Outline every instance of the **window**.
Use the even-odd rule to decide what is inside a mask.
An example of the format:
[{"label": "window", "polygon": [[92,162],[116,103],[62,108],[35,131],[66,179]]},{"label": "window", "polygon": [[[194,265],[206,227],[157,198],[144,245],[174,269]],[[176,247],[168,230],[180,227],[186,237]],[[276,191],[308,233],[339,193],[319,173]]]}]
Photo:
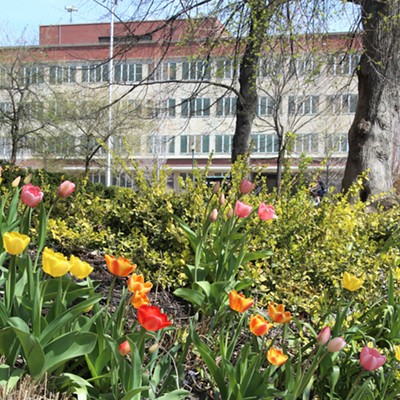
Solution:
[{"label": "window", "polygon": [[155,154],[174,154],[175,152],[175,136],[161,135],[153,135],[150,139],[150,153]]},{"label": "window", "polygon": [[312,133],[308,134],[296,134],[296,136],[294,144],[294,152],[299,153],[314,153],[318,151],[318,135],[315,133]]},{"label": "window", "polygon": [[118,83],[135,82],[142,80],[142,64],[136,63],[126,63],[120,64],[115,65],[114,70],[114,81]]},{"label": "window", "polygon": [[331,56],[328,61],[328,73],[332,75],[352,75],[355,71],[358,66],[360,59],[360,54],[356,53],[350,54],[343,54]]},{"label": "window", "polygon": [[174,62],[164,62],[157,64],[151,63],[153,64],[149,64],[149,79],[155,81],[162,81],[175,80],[177,76],[176,74],[177,70],[177,64]]},{"label": "window", "polygon": [[193,148],[195,153],[209,153],[210,149],[209,142],[209,135],[180,135],[180,154],[190,154]]},{"label": "window", "polygon": [[233,135],[216,135],[215,140],[215,152],[217,153],[230,154],[231,152],[232,141]]},{"label": "window", "polygon": [[349,114],[351,113],[355,113],[358,101],[358,94],[343,94],[345,95],[332,96],[328,96],[328,109],[331,114],[345,113]]},{"label": "window", "polygon": [[152,117],[157,118],[168,117],[172,118],[176,116],[176,100],[174,99],[167,99],[166,101],[162,102],[160,102],[157,106],[152,108]]},{"label": "window", "polygon": [[309,76],[316,73],[317,71],[316,64],[317,64],[312,56],[309,56],[305,57],[297,58],[291,65],[292,68],[295,67],[296,74],[300,76]]},{"label": "window", "polygon": [[0,102],[0,117],[2,114],[11,115],[13,111],[13,106],[11,102]]},{"label": "window", "polygon": [[0,84],[1,86],[5,86],[7,87],[11,85],[11,77],[6,67],[0,67]]},{"label": "window", "polygon": [[35,66],[25,66],[19,69],[19,83],[25,85],[35,84],[39,84],[44,83],[44,69],[43,67]]},{"label": "window", "polygon": [[89,175],[89,178],[92,183],[100,183],[104,185],[106,185],[106,176],[105,172],[98,170],[100,171],[91,171]]},{"label": "window", "polygon": [[11,151],[11,139],[8,137],[0,137],[0,157],[4,159],[10,157]]},{"label": "window", "polygon": [[264,97],[258,97],[258,115],[261,116],[272,116],[276,106],[275,100],[271,97],[270,96],[266,96]]},{"label": "window", "polygon": [[319,96],[289,96],[289,107],[288,111],[290,115],[307,115],[316,114],[319,109]]},{"label": "window", "polygon": [[278,153],[279,149],[279,143],[278,138],[276,134],[251,134],[251,150],[255,153]]},{"label": "window", "polygon": [[328,137],[328,145],[327,143],[328,148],[328,152],[332,151],[334,153],[347,153],[348,151],[348,134],[346,133],[336,133],[338,134],[333,134]]},{"label": "window", "polygon": [[217,99],[216,106],[216,115],[220,117],[221,116],[229,116],[236,115],[236,108],[237,98],[235,97],[225,97]]},{"label": "window", "polygon": [[203,61],[199,61],[195,62],[182,62],[182,79],[195,80],[210,79],[211,75],[210,67],[207,62]]},{"label": "window", "polygon": [[197,98],[195,99],[183,99],[181,103],[181,117],[191,117],[196,116],[194,117],[210,116],[210,98]]},{"label": "window", "polygon": [[73,83],[77,82],[76,81],[76,66],[51,66],[50,69],[50,74],[49,76],[50,84]]},{"label": "window", "polygon": [[82,66],[82,82],[87,83],[108,82],[109,80],[109,71],[108,64],[94,64],[92,65],[86,65]]},{"label": "window", "polygon": [[234,60],[226,59],[220,59],[216,61],[216,77],[220,79],[231,79],[237,77],[238,73],[238,68],[235,63]]}]

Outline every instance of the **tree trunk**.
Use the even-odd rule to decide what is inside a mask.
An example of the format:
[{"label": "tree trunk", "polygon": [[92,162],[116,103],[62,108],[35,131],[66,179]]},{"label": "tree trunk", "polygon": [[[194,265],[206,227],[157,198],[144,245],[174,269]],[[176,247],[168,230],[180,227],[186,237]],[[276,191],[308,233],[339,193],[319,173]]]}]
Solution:
[{"label": "tree trunk", "polygon": [[400,0],[361,0],[363,28],[363,53],[357,73],[359,81],[358,85],[359,101],[354,120],[349,132],[349,152],[342,184],[343,191],[347,191],[356,178],[365,171],[369,171],[360,194],[361,199],[365,201],[369,196],[390,190],[393,186],[395,175],[398,168],[399,158],[400,102],[399,98],[400,66]]},{"label": "tree trunk", "polygon": [[239,83],[240,87],[237,102],[237,114],[235,130],[232,146],[232,153],[231,158],[233,163],[237,160],[240,155],[246,155],[249,150],[250,137],[253,121],[256,115],[258,98],[257,87],[257,73],[261,47],[267,32],[267,7],[264,1],[257,0],[249,2],[250,10],[250,27],[249,34],[240,67]]}]

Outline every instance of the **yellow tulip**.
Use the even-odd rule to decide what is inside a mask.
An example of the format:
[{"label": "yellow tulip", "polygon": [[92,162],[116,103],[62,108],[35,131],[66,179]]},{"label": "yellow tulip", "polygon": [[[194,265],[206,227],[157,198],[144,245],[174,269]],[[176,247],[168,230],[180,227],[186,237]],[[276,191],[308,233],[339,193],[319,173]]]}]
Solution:
[{"label": "yellow tulip", "polygon": [[343,289],[344,288],[350,291],[355,291],[359,289],[363,284],[364,280],[364,278],[358,278],[355,276],[346,272],[344,272],[342,282]]},{"label": "yellow tulip", "polygon": [[71,263],[70,273],[79,279],[83,279],[87,277],[93,270],[93,269],[88,263],[81,260],[77,257],[76,257],[72,255],[70,257],[70,265]]},{"label": "yellow tulip", "polygon": [[42,263],[43,271],[53,277],[59,277],[65,275],[71,269],[71,265],[67,258],[62,254],[54,251],[46,247],[43,252],[42,257]]},{"label": "yellow tulip", "polygon": [[18,255],[22,253],[26,248],[30,242],[30,238],[27,236],[18,232],[6,232],[3,236],[3,242],[6,252],[12,255]]},{"label": "yellow tulip", "polygon": [[394,346],[396,360],[400,361],[400,345],[396,345],[398,346]]}]

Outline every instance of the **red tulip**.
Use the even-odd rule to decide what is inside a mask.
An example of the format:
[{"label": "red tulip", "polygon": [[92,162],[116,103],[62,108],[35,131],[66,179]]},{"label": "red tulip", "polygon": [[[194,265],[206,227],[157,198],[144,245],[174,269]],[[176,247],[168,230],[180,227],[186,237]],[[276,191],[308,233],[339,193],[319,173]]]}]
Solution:
[{"label": "red tulip", "polygon": [[62,182],[58,188],[57,193],[59,197],[64,198],[68,197],[69,196],[74,192],[75,188],[75,184],[67,180],[63,182]]},{"label": "red tulip", "polygon": [[261,220],[267,221],[271,219],[277,218],[274,207],[270,205],[266,205],[263,201],[259,206],[258,211],[258,215]]},{"label": "red tulip", "polygon": [[255,185],[248,180],[247,179],[243,179],[240,183],[240,187],[239,188],[241,193],[243,194],[247,194],[251,192],[254,189]]},{"label": "red tulip", "polygon": [[366,370],[371,371],[377,369],[383,365],[386,361],[386,357],[380,354],[377,349],[373,348],[369,348],[368,346],[365,346],[362,350],[360,354],[360,363],[362,367]]},{"label": "red tulip", "polygon": [[155,306],[145,305],[138,309],[137,315],[139,323],[148,331],[157,331],[162,329],[171,325],[171,321],[169,321],[167,315],[161,312],[159,308]]},{"label": "red tulip", "polygon": [[237,200],[235,207],[235,214],[240,218],[245,218],[249,216],[252,210],[252,207],[242,202],[238,201]]},{"label": "red tulip", "polygon": [[34,208],[41,202],[43,197],[43,193],[40,188],[40,187],[30,184],[27,184],[22,187],[21,196],[21,201],[29,207]]}]

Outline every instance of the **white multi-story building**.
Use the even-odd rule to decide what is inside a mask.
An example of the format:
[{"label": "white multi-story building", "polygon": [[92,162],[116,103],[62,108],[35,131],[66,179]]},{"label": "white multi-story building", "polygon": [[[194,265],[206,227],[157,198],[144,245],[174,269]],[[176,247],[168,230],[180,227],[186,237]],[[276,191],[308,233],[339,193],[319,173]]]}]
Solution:
[{"label": "white multi-story building", "polygon": [[[0,129],[0,159],[9,160],[12,140],[9,124],[3,121],[15,108],[16,98],[11,98],[9,87],[12,67],[19,60],[19,87],[36,96],[23,109],[48,114],[64,116],[57,123],[31,124],[18,154],[18,161],[25,165],[54,167],[72,172],[82,171],[87,163],[92,181],[106,183],[107,145],[112,145],[112,150],[129,169],[131,158],[147,168],[159,168],[165,164],[171,171],[169,185],[176,188],[179,176],[190,176],[194,165],[204,168],[213,153],[209,169],[210,176],[221,176],[229,171],[232,140],[235,127],[237,82],[240,54],[234,58],[232,40],[217,20],[205,19],[194,23],[187,20],[116,23],[112,44],[110,38],[110,24],[92,24],[40,26],[40,45],[28,48],[0,48]],[[313,51],[309,46],[298,47],[297,54],[266,50],[260,60],[258,82],[258,108],[251,135],[251,161],[262,168],[274,184],[281,135],[293,137],[290,156],[295,160],[303,153],[313,158],[312,165],[317,166],[325,159],[325,168],[335,172],[341,170],[348,150],[347,135],[357,104],[357,86],[354,72],[358,63],[357,44],[345,49],[345,36],[340,33],[319,38]],[[113,157],[113,183],[125,186],[132,185],[129,176]],[[85,145],[89,156],[92,149],[99,149],[83,163],[82,149]],[[209,48],[209,38],[220,37],[220,45]],[[83,115],[88,116],[84,127],[77,123]],[[35,135],[41,137],[41,145],[36,144]],[[111,43],[113,58],[109,59]],[[106,108],[112,103],[111,112]]]}]

